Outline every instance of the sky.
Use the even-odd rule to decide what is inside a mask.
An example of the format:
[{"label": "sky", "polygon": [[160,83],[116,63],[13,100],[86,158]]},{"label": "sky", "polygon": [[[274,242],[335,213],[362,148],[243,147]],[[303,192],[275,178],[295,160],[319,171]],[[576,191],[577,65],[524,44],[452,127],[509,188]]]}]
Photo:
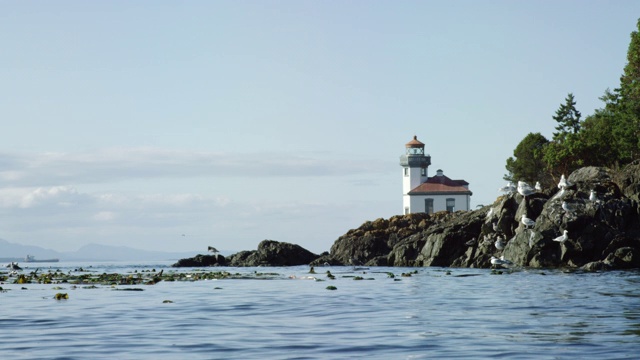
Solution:
[{"label": "sky", "polygon": [[500,195],[497,189],[504,185],[505,163],[519,142],[530,132],[539,132],[550,139],[556,125],[552,117],[568,94],[573,93],[583,117],[604,106],[598,97],[619,85],[630,37],[640,16],[639,0],[596,1],[240,1],[0,1],[0,238],[11,242],[70,252],[90,243],[167,251],[205,251],[209,245],[227,252],[256,249],[261,240],[270,239],[298,244],[315,253],[327,252],[338,237],[367,221],[402,214],[402,173],[398,158],[415,134],[431,156],[430,177],[439,168],[450,178],[469,181],[472,208],[492,203]]}]

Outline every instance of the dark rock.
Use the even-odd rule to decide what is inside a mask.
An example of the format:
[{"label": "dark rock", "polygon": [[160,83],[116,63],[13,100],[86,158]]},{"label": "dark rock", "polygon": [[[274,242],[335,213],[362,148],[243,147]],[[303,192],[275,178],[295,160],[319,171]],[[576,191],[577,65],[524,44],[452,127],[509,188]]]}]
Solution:
[{"label": "dark rock", "polygon": [[[182,259],[172,266],[178,267],[217,266],[234,266],[238,267],[251,266],[290,266],[310,264],[319,257],[298,245],[270,240],[264,240],[258,245],[258,249],[254,251],[242,251],[232,255],[227,259],[220,255],[198,255],[193,258]],[[324,256],[329,256],[328,253]]]},{"label": "dark rock", "polygon": [[213,255],[203,255],[199,254],[192,258],[181,259],[176,263],[171,266],[176,267],[198,267],[221,266],[226,266],[227,262],[224,256],[219,254]]},{"label": "dark rock", "polygon": [[[640,161],[616,173],[608,169],[595,167],[584,167],[569,175],[570,186],[563,191],[553,188],[525,197],[515,194],[501,196],[493,204],[474,211],[453,213],[415,214],[393,217],[387,222],[380,219],[367,223],[339,238],[331,249],[330,255],[346,264],[349,257],[355,257],[372,266],[388,251],[387,266],[436,266],[489,267],[491,256],[504,256],[518,266],[580,268],[591,270],[640,268],[640,209],[638,198],[640,190]],[[534,227],[526,228],[521,222],[522,214],[536,221]],[[564,230],[568,231],[568,240],[563,243],[552,240],[562,235]],[[497,249],[495,243],[499,237],[507,241],[503,250]],[[598,199],[592,202],[589,198],[592,189],[596,192]],[[573,210],[563,210],[563,202],[568,203]]]}]

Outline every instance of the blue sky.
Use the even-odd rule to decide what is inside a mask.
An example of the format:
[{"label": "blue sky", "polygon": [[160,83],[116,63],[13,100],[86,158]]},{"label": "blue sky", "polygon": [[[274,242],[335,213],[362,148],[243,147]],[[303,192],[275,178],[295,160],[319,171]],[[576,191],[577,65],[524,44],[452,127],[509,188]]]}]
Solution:
[{"label": "blue sky", "polygon": [[550,138],[556,124],[551,118],[568,93],[574,93],[578,109],[586,116],[602,106],[599,98],[607,88],[617,87],[625,62],[630,33],[635,30],[640,11],[639,1],[539,1],[122,1],[100,2],[70,1],[0,1],[0,239],[63,251],[75,250],[88,242],[172,251],[206,250],[209,245],[230,251],[255,249],[263,238],[292,242],[318,253],[328,250],[339,236],[369,220],[396,215],[402,211],[400,154],[414,134],[423,142],[432,159],[429,175],[441,168],[448,177],[469,181],[473,207],[494,202],[503,183],[505,161],[528,132],[539,132]]}]

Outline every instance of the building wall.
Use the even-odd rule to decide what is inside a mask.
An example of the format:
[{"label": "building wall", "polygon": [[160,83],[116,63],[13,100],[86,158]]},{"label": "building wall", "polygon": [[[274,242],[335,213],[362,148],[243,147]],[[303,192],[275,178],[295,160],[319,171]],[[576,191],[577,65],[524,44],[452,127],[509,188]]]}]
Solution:
[{"label": "building wall", "polygon": [[[425,176],[421,176],[421,168],[417,167],[402,167],[403,185],[403,194],[407,195],[407,193],[421,184],[427,180],[428,176],[428,172],[425,168]],[[405,176],[405,169],[409,170],[408,171],[408,176]]]},{"label": "building wall", "polygon": [[446,199],[451,198],[455,199],[455,206],[454,211],[463,210],[469,210],[470,206],[470,196],[461,194],[453,195],[443,194],[445,195],[411,195],[413,196],[405,195],[403,198],[403,215],[408,206],[410,213],[416,213],[425,212],[425,200],[429,198],[434,199],[434,212],[445,211],[446,209]]}]

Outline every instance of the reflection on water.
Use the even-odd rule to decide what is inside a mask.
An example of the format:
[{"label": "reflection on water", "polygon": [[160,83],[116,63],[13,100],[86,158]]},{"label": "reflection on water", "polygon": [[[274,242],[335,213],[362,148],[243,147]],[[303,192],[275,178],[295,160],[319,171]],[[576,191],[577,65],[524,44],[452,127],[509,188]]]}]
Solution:
[{"label": "reflection on water", "polygon": [[[141,291],[113,291],[128,287],[101,285],[89,288],[67,284],[13,284],[7,280],[0,286],[7,291],[0,293],[0,328],[4,330],[0,342],[0,354],[20,359],[86,358],[161,359],[190,358],[194,359],[339,358],[419,359],[424,358],[514,358],[523,359],[594,358],[636,358],[640,350],[640,272],[574,273],[534,270],[492,275],[489,270],[424,268],[417,269],[387,268],[354,269],[349,267],[316,268],[317,274],[310,274],[307,267],[267,268],[274,280],[228,279],[221,280],[161,282],[155,285],[136,285]],[[162,263],[137,265],[125,264],[61,264],[57,267],[65,273],[80,267],[97,272],[133,273],[151,269],[191,273],[196,269],[173,269]],[[266,268],[237,268],[226,270],[251,277]],[[52,298],[58,292],[69,293],[69,300],[56,301]],[[325,270],[330,270],[336,279],[328,278]],[[335,291],[326,290],[329,285],[337,287]],[[416,270],[411,276],[400,276]]]}]

